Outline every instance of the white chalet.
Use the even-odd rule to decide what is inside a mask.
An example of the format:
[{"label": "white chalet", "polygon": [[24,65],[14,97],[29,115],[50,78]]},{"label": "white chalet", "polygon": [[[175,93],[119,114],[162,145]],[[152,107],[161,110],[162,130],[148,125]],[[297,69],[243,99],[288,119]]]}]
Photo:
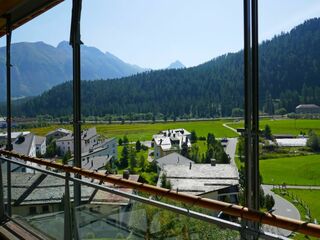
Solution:
[{"label": "white chalet", "polygon": [[[33,134],[29,132],[13,132],[12,135],[12,143],[13,151],[20,154],[31,157],[36,157],[36,139],[41,137],[36,136]],[[33,174],[34,170],[27,168],[21,166],[16,164],[11,164],[11,171],[14,172],[29,172]],[[22,160],[16,160],[31,166],[36,166],[38,165],[28,162],[26,162]],[[7,136],[6,133],[4,134],[0,134],[0,139],[6,141]],[[6,169],[6,164],[3,165],[2,170]]]},{"label": "white chalet", "polygon": [[180,152],[184,143],[186,143],[189,149],[191,145],[190,139],[191,133],[187,131],[184,129],[177,129],[169,130],[171,129],[162,131],[158,134],[153,136],[152,143],[154,147],[154,158],[157,159],[165,156],[171,153],[176,152]]},{"label": "white chalet", "polygon": [[36,148],[36,152],[42,155],[44,155],[46,152],[46,137],[39,136],[35,136],[35,142]]},{"label": "white chalet", "polygon": [[49,140],[58,139],[59,139],[68,135],[72,134],[72,131],[62,128],[58,128],[58,129],[52,131],[47,134],[46,137],[47,143]]},{"label": "white chalet", "polygon": [[[96,129],[95,127],[82,131],[81,136],[81,152],[87,152],[91,151],[99,144],[98,139],[99,136],[97,134]],[[62,155],[69,151],[73,154],[74,148],[74,143],[73,134],[71,133],[69,134],[56,140],[56,145],[60,150]]]}]

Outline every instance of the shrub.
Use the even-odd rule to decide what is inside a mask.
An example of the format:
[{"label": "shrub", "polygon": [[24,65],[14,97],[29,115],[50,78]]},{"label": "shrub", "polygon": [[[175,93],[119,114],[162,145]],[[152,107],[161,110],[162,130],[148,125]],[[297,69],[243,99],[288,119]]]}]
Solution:
[{"label": "shrub", "polygon": [[265,206],[269,212],[272,208],[273,208],[275,203],[274,199],[272,195],[267,194],[265,198]]}]

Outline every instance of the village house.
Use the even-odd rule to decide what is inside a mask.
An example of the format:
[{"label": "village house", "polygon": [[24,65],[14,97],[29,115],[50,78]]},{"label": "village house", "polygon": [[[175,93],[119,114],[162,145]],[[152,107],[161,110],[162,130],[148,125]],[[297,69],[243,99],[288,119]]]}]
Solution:
[{"label": "village house", "polygon": [[211,164],[194,164],[190,162],[189,164],[182,164],[164,165],[160,173],[157,186],[161,186],[162,175],[166,176],[167,181],[170,181],[171,186],[174,191],[186,193],[217,200],[226,200],[226,198],[232,203],[238,203],[239,181],[239,175],[236,166],[229,164],[216,164],[214,159]]},{"label": "village house", "polygon": [[[90,170],[97,170],[104,169],[104,168],[108,163],[112,164],[115,160],[117,160],[118,155],[117,146],[117,139],[115,138],[111,138],[103,141],[95,148],[88,152],[85,152],[81,154],[82,168]],[[73,165],[73,158],[70,158],[68,162],[69,165]]]},{"label": "village house", "polygon": [[[13,133],[12,134],[12,142],[13,152],[14,152],[27,156],[32,157],[36,157],[36,146],[35,135],[29,132],[15,132]],[[27,171],[32,172],[34,171],[30,169],[26,169],[26,168],[16,164],[11,164],[11,171],[14,172],[25,172]],[[7,136],[6,132],[5,134],[0,134],[0,138],[3,144],[3,148],[5,148]],[[29,165],[35,165],[21,160],[16,160]],[[2,171],[6,171],[6,164],[3,164],[2,169]]]},{"label": "village house", "polygon": [[[20,173],[12,173],[12,212],[14,216],[28,217],[28,223],[34,228],[39,229],[46,232],[50,238],[59,239],[64,239],[64,232],[56,230],[62,229],[65,219],[64,215],[65,207],[65,180],[63,179],[39,173],[34,174]],[[81,186],[81,199],[82,205],[75,210],[79,213],[78,223],[80,239],[87,239],[94,228],[94,236],[103,236],[103,238],[114,239],[119,238],[119,232],[123,232],[124,236],[128,235],[130,225],[135,202],[125,197],[112,193],[84,185]],[[105,182],[102,183],[95,179],[94,183],[99,184],[110,189],[131,194],[135,193],[134,189],[119,186]],[[114,175],[118,178],[123,177],[132,181],[139,181],[139,175]],[[7,185],[5,176],[4,181],[5,190],[3,195],[7,196]],[[70,192],[73,188],[73,182],[69,181]],[[83,180],[92,182],[92,179],[83,178]],[[71,202],[73,202],[73,194],[70,194]],[[98,171],[102,174],[106,171]]]},{"label": "village house", "polygon": [[55,139],[59,139],[68,135],[72,134],[72,131],[62,128],[59,128],[50,132],[46,135],[46,141],[48,142]]},{"label": "village house", "polygon": [[[13,214],[21,216],[27,216],[41,214],[46,214],[61,211],[63,211],[63,200],[65,189],[65,179],[60,178],[40,173],[24,173],[12,172],[12,208]],[[129,199],[104,191],[83,185],[81,189],[81,201],[91,205],[104,205],[104,204],[116,206],[127,206],[130,201]],[[103,186],[123,191],[129,193],[133,193],[134,189],[131,189],[104,182]],[[132,181],[139,181],[139,175],[130,175],[130,174],[123,177],[124,177]],[[4,176],[4,189],[7,190],[7,178]],[[70,180],[70,189],[73,189],[73,182]],[[123,175],[114,175],[121,178]],[[91,179],[82,178],[85,180],[91,181]],[[95,183],[99,184],[99,181],[95,180]],[[98,171],[103,173],[106,171]],[[73,198],[71,194],[71,202]],[[3,193],[6,197],[6,192]],[[30,187],[32,188],[30,192]]]},{"label": "village house", "polygon": [[190,164],[194,163],[193,161],[185,157],[178,153],[174,152],[167,155],[155,160],[155,161],[157,165],[158,173],[163,169],[165,165],[185,165],[189,166]]},{"label": "village house", "polygon": [[87,160],[94,157],[106,156],[107,158],[111,157],[115,160],[118,159],[118,155],[117,146],[118,146],[117,139],[115,138],[111,138],[103,141],[99,142],[100,143],[87,152],[83,152],[81,155],[83,161]]},{"label": "village house", "polygon": [[41,136],[35,136],[35,143],[36,149],[36,153],[41,155],[45,155],[46,151],[46,138]]},{"label": "village house", "polygon": [[320,107],[318,105],[312,104],[301,104],[296,107],[296,113],[299,114],[320,114]]},{"label": "village house", "polygon": [[174,152],[180,152],[182,148],[183,144],[186,144],[188,148],[191,148],[191,144],[190,139],[191,133],[187,131],[184,129],[174,129],[172,130],[166,130],[162,131],[158,134],[153,136],[152,143],[152,144],[154,148],[154,158],[157,159],[167,155]]},{"label": "village house", "polygon": [[[16,140],[17,138],[21,136],[25,136],[31,133],[29,131],[25,131],[23,132],[12,132],[11,134],[11,138],[12,142]],[[7,134],[5,131],[4,133],[0,133],[0,145],[6,145],[7,143]]]},{"label": "village house", "polygon": [[[90,128],[82,131],[81,136],[81,151],[82,153],[92,151],[99,144],[98,140],[99,136],[96,131],[96,130],[95,126],[94,128]],[[74,150],[74,140],[73,133],[69,133],[69,134],[57,139],[56,141],[56,145],[60,150],[61,155],[62,155],[66,154],[69,150],[72,154]]]}]

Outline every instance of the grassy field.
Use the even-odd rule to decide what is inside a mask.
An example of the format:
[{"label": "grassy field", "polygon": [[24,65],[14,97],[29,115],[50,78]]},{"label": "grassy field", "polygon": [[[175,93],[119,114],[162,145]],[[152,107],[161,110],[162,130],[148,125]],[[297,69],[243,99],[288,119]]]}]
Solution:
[{"label": "grassy field", "polygon": [[241,169],[239,168],[244,167],[244,165],[245,163],[240,161],[239,150],[239,141],[236,146],[236,147],[235,162],[238,169]]},{"label": "grassy field", "polygon": [[[287,189],[287,191],[279,191],[279,189],[272,190],[282,197],[286,199],[292,203],[298,209],[300,213],[301,219],[305,221],[309,221],[310,220],[305,217],[307,216],[307,212],[303,205],[295,200],[299,198],[300,203],[301,201],[306,205],[307,205],[310,210],[312,221],[316,218],[319,223],[320,217],[320,203],[319,198],[320,194],[320,190],[313,190],[291,189]],[[294,239],[317,239],[315,238],[308,238],[306,237],[302,234],[299,234],[295,235]]]},{"label": "grassy field", "polygon": [[[274,120],[271,119],[267,120],[261,120],[260,123],[260,128],[263,129],[267,123],[269,125],[271,129],[273,134],[291,134],[296,135],[300,134],[300,132],[306,133],[307,134],[310,129],[311,129],[315,130],[319,135],[320,133],[320,119],[316,120],[298,119],[284,119]],[[229,126],[236,129],[237,128],[243,128],[243,121],[239,121],[241,122],[229,123],[228,124]]]},{"label": "grassy field", "polygon": [[320,220],[320,203],[319,198],[320,194],[320,190],[310,190],[292,189],[288,189],[287,191],[292,194],[294,195],[305,203],[309,207],[311,215],[311,217],[317,219],[318,223]]},{"label": "grassy field", "polygon": [[[122,137],[125,135],[127,135],[130,141],[143,140],[151,140],[152,136],[162,130],[178,128],[184,128],[189,131],[195,130],[198,136],[204,136],[206,137],[209,132],[214,134],[217,137],[236,137],[237,135],[232,131],[224,127],[223,126],[224,121],[197,121],[191,122],[180,122],[158,123],[153,124],[151,123],[113,124],[84,124],[81,128],[87,128],[91,127],[96,126],[98,133],[104,136],[111,137]],[[49,132],[57,128],[64,127],[62,128],[72,129],[72,125],[52,125],[48,127],[28,129],[37,135],[45,135]]]},{"label": "grassy field", "polygon": [[203,154],[205,154],[207,150],[207,142],[202,140],[199,140],[195,143],[193,144],[196,145],[199,147],[199,151],[200,157],[201,158]]},{"label": "grassy field", "polygon": [[285,158],[281,158],[265,160],[260,160],[260,171],[263,178],[263,183],[270,184],[280,184],[285,183],[289,185],[320,185],[320,155],[311,155],[309,156],[304,156]]}]

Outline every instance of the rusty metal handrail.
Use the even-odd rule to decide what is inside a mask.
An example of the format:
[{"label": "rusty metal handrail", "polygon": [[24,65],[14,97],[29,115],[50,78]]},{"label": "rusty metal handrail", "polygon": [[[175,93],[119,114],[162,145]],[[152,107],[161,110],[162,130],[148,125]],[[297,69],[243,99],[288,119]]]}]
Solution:
[{"label": "rusty metal handrail", "polygon": [[170,199],[179,201],[183,203],[201,207],[212,210],[218,211],[222,211],[227,214],[247,220],[269,225],[308,235],[316,237],[320,237],[320,225],[315,224],[272,214],[270,213],[265,213],[246,208],[248,207],[231,204],[224,202],[201,197],[178,192],[143,183],[136,182],[112,175],[107,175],[93,171],[88,170],[62,164],[41,159],[29,157],[5,150],[0,150],[0,154],[17,158],[22,160],[57,169],[68,173],[79,174],[85,177],[107,182],[121,186],[134,189],[143,192],[159,196],[166,197]]}]

